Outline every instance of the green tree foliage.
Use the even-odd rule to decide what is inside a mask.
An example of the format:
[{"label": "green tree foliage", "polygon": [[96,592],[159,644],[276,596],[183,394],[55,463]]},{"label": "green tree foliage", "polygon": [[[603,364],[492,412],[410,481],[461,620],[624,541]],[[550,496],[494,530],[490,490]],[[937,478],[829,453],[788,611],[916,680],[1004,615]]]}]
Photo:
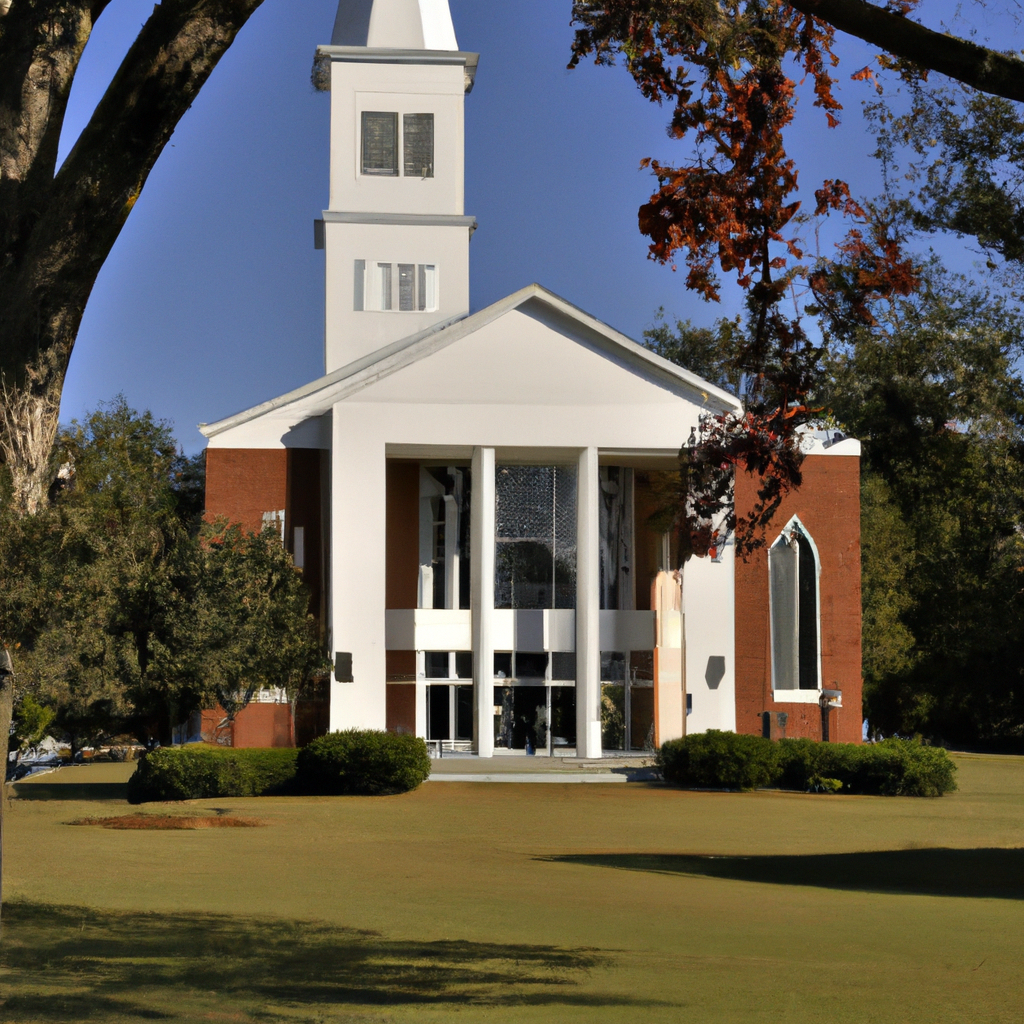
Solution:
[{"label": "green tree foliage", "polygon": [[30,517],[8,507],[3,513],[0,606],[4,633],[17,639],[19,685],[56,712],[54,727],[75,745],[127,732],[146,742],[169,739],[170,726],[198,708],[212,704],[221,689],[227,700],[268,684],[292,689],[319,659],[319,645],[307,608],[308,598],[301,577],[274,533],[246,538],[238,531],[201,527],[201,462],[180,456],[168,425],[133,411],[121,397],[60,434],[55,452],[61,468],[50,502]]},{"label": "green tree foliage", "polygon": [[879,312],[875,326],[862,325],[834,341],[826,401],[840,423],[863,442],[862,514],[865,696],[869,721],[884,734],[917,734],[963,743],[1024,740],[1024,650],[1020,645],[1024,618],[1021,591],[1024,569],[1024,386],[1016,366],[1024,343],[1024,322],[1006,302],[932,266],[920,293]]},{"label": "green tree foliage", "polygon": [[21,754],[37,744],[47,736],[55,715],[53,709],[40,704],[31,693],[25,693],[19,701],[14,711],[11,733],[7,751]]},{"label": "green tree foliage", "polygon": [[738,322],[722,318],[712,328],[695,326],[690,320],[676,319],[672,325],[666,318],[664,309],[659,307],[652,326],[643,332],[644,345],[660,356],[696,374],[711,383],[734,394],[739,392],[739,374],[736,368],[736,361],[742,347],[744,337]]},{"label": "green tree foliage", "polygon": [[[955,743],[1012,745],[1024,742],[1024,598],[1024,386],[1018,364],[1024,352],[1024,321],[1011,302],[945,271],[933,261],[923,273],[921,290],[913,296],[872,308],[873,323],[836,317],[825,322],[829,354],[815,403],[862,443],[861,527],[865,706],[872,727],[884,735],[922,735]],[[663,319],[644,339],[655,351],[714,380],[726,379],[733,346],[721,328],[702,331],[683,321],[672,331]],[[666,494],[665,505],[678,504],[678,493]]]},{"label": "green tree foliage", "polygon": [[903,108],[898,93],[867,107],[878,142],[876,153],[886,173],[886,189],[893,208],[915,230],[927,232],[943,230],[974,238],[992,258],[998,257],[1019,268],[1024,264],[1024,114],[1018,104],[956,86],[939,86],[916,82],[909,89],[909,103]]},{"label": "green tree foliage", "polygon": [[309,595],[274,529],[268,527],[259,534],[245,534],[238,526],[220,522],[202,532],[202,569],[193,610],[194,654],[201,663],[201,675],[231,719],[260,688],[283,687],[293,694],[313,674],[324,669],[324,658],[318,643],[315,622],[308,613]]}]

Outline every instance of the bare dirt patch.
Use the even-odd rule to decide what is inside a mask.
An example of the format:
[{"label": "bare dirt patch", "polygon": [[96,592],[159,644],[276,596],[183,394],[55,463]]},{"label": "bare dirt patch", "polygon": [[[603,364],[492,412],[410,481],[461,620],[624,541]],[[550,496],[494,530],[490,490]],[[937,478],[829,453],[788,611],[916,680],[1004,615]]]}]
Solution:
[{"label": "bare dirt patch", "polygon": [[245,828],[266,826],[266,822],[257,818],[220,815],[212,816],[157,815],[153,814],[134,814],[103,818],[83,818],[68,822],[69,825],[92,826],[122,830],[191,830],[215,828]]}]

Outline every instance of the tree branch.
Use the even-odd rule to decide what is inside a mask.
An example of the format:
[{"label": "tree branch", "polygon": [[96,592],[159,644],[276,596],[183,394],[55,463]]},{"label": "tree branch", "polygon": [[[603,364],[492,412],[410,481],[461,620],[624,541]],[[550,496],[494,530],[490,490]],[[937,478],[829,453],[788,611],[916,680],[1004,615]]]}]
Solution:
[{"label": "tree branch", "polygon": [[843,32],[877,46],[893,55],[949,77],[984,92],[1024,103],[1024,61],[978,45],[966,40],[931,30],[908,18],[892,13],[864,0],[786,0],[792,7],[805,14],[813,16]]},{"label": "tree branch", "polygon": [[225,51],[262,0],[163,0],[149,17],[55,179],[14,274],[0,272],[7,302],[0,304],[0,334],[6,342],[0,355],[0,369],[20,381],[25,365],[53,346],[61,351],[65,368],[84,310],[97,275],[167,141]]}]

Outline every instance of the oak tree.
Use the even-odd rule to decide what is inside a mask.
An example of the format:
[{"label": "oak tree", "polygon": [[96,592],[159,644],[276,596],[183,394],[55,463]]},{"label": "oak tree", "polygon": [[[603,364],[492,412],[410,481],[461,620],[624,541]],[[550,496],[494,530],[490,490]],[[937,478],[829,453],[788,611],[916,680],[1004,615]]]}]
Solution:
[{"label": "oak tree", "polygon": [[[575,0],[572,17],[577,28],[570,68],[589,56],[600,64],[623,63],[647,99],[671,106],[669,136],[689,143],[688,158],[677,167],[646,159],[660,186],[639,211],[639,228],[650,240],[650,256],[657,261],[685,263],[687,286],[710,301],[718,298],[721,274],[733,275],[747,296],[747,336],[731,367],[740,377],[744,409],[739,415],[706,416],[681,452],[682,502],[679,518],[683,551],[704,552],[717,543],[722,530],[735,531],[740,552],[763,543],[763,529],[787,491],[801,483],[801,430],[819,415],[813,396],[822,379],[823,346],[805,330],[802,313],[822,314],[830,323],[872,323],[874,303],[909,296],[920,283],[920,269],[904,250],[903,223],[886,204],[857,200],[842,179],[825,180],[815,190],[813,215],[843,214],[852,224],[835,257],[809,256],[799,235],[805,212],[798,197],[798,168],[784,145],[797,103],[798,79],[807,79],[827,128],[837,127],[841,108],[835,94],[836,32],[848,33],[884,50],[878,62],[913,84],[923,82],[930,70],[1010,101],[1024,100],[1024,61],[928,28],[913,18],[921,0],[893,0],[886,6],[855,0]],[[738,513],[731,505],[731,475],[739,467],[760,477],[755,508]],[[853,69],[855,79],[873,79],[872,68]],[[793,313],[783,302],[795,298]]]},{"label": "oak tree", "polygon": [[[57,430],[61,390],[84,310],[97,276],[163,148],[220,59],[262,0],[163,0],[154,7],[65,161],[57,167],[58,146],[73,80],[94,26],[111,0],[5,0],[0,3],[0,453],[15,509],[28,514],[40,508],[52,480],[51,451]],[[8,735],[13,691],[8,675],[0,675],[0,736]]]}]

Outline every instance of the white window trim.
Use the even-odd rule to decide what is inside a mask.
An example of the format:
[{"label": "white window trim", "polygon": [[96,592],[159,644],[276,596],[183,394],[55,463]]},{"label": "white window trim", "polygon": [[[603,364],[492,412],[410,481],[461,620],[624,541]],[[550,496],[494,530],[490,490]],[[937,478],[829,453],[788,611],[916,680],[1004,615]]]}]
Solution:
[{"label": "white window trim", "polygon": [[[771,676],[773,701],[777,703],[818,703],[822,692],[821,631],[821,604],[820,587],[821,565],[820,555],[813,537],[796,514],[789,521],[769,548],[768,554],[769,630],[769,643],[771,662]],[[771,551],[781,543],[787,542],[797,530],[801,533],[810,546],[815,561],[816,643],[817,666],[816,664],[817,689],[790,689],[776,688],[775,681],[777,676],[774,637],[774,621],[775,611],[773,607],[771,579]]]}]

